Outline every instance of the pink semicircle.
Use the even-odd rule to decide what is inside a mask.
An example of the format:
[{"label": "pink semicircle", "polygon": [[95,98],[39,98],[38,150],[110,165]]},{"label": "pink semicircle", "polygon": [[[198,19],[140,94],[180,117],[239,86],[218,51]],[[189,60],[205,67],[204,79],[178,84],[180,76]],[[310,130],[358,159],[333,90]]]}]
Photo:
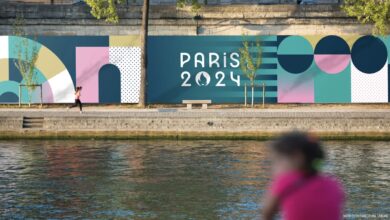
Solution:
[{"label": "pink semicircle", "polygon": [[326,73],[331,74],[337,74],[341,72],[348,66],[351,59],[351,56],[348,54],[315,54],[314,57],[316,63],[319,68]]},{"label": "pink semicircle", "polygon": [[42,93],[43,97],[42,96],[43,102],[44,103],[54,103],[54,100],[52,91],[51,87],[49,83],[49,81],[46,81],[42,86],[42,91],[43,89]]}]

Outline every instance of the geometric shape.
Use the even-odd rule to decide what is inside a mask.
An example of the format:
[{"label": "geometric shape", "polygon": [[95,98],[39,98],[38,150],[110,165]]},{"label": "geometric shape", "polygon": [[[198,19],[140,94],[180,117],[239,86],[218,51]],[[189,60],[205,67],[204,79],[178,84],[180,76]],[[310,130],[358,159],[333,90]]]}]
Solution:
[{"label": "geometric shape", "polygon": [[320,55],[315,54],[314,57],[315,62],[319,68],[320,69],[324,72],[330,74],[335,74],[339,73],[347,67],[350,63],[350,55],[348,54],[318,54]]},{"label": "geometric shape", "polygon": [[[46,80],[46,82],[42,84],[42,102],[45,103],[54,103],[54,100],[51,87],[48,80],[47,82]],[[50,79],[53,80],[53,79],[54,78]]]},{"label": "geometric shape", "polygon": [[121,103],[138,103],[139,99],[140,81],[141,59],[141,49],[138,47],[109,47],[109,63],[116,65],[119,69],[121,74],[121,87],[120,85],[121,93]]},{"label": "geometric shape", "polygon": [[7,92],[0,95],[0,103],[14,103],[18,102],[18,95],[11,92]]},{"label": "geometric shape", "polygon": [[[75,92],[72,79],[69,74],[67,70],[64,70],[64,71],[58,74],[51,78],[43,84],[43,91],[45,91],[43,94],[43,99],[46,100],[53,100],[54,103],[70,103],[74,102],[74,92]],[[51,89],[51,93],[48,92],[48,89]]]},{"label": "geometric shape", "polygon": [[139,47],[140,45],[140,36],[138,35],[128,35],[120,36],[114,35],[116,36],[109,36],[109,46],[112,47]]},{"label": "geometric shape", "polygon": [[372,36],[363,36],[357,40],[354,44],[352,48],[352,60],[354,65],[357,69],[363,73],[371,74],[380,71],[384,66],[387,61],[387,50],[386,46],[379,38]]},{"label": "geometric shape", "polygon": [[9,47],[8,45],[9,53],[9,58],[12,59],[18,59],[19,56],[23,61],[28,61],[32,59],[34,54],[39,54],[39,51],[42,46],[40,43],[25,37],[11,36],[9,36]]},{"label": "geometric shape", "polygon": [[6,36],[0,36],[0,60],[3,59],[8,59],[9,55],[8,57],[8,51],[9,47],[8,42],[8,37]]},{"label": "geometric shape", "polygon": [[[8,80],[12,81],[19,82],[19,83],[23,81],[23,77],[19,70],[16,66],[15,63],[18,63],[18,60],[13,58],[9,58],[11,59],[8,59],[9,63],[9,72],[8,76],[9,78]],[[21,60],[21,63],[26,64],[26,62]]]},{"label": "geometric shape", "polygon": [[5,81],[9,79],[9,64],[8,60],[9,56],[8,41],[8,37],[6,36],[0,36],[0,81]]},{"label": "geometric shape", "polygon": [[311,65],[313,61],[313,48],[311,44],[304,38],[300,36],[290,36],[283,39],[281,43],[279,44],[277,54],[279,63],[281,67],[290,73],[296,74],[301,73],[308,69]]},{"label": "geometric shape", "polygon": [[[40,102],[41,92],[39,87],[37,87],[30,91],[28,89],[26,86],[22,86],[21,89],[21,96],[22,94],[21,101],[24,102],[28,102],[29,100],[33,103],[37,103]],[[34,75],[35,79],[34,80],[34,84],[43,84],[48,81],[38,69],[34,68]],[[10,79],[11,80],[18,82],[21,84],[26,84],[26,80],[22,78],[20,73],[17,69],[16,72],[11,72]],[[14,77],[19,75],[21,79],[22,80],[17,81],[18,77]],[[51,90],[50,93],[51,95]]]},{"label": "geometric shape", "polygon": [[18,82],[10,81],[1,81],[0,84],[0,96],[7,93],[11,93],[16,95],[18,98],[19,90],[19,84]]},{"label": "geometric shape", "polygon": [[361,35],[341,35],[340,37],[344,38],[343,39],[348,45],[350,49],[350,51],[353,46],[354,42],[356,42],[357,39],[361,37]]},{"label": "geometric shape", "polygon": [[309,68],[313,61],[313,55],[278,55],[278,60],[280,65],[288,72],[294,74],[298,74],[303,72]]},{"label": "geometric shape", "polygon": [[99,75],[99,71],[102,66],[109,63],[109,47],[76,47],[76,86],[83,86],[81,100],[87,103],[99,103],[99,89],[98,87],[99,83],[98,79]]},{"label": "geometric shape", "polygon": [[121,74],[119,68],[112,64],[107,64],[103,66],[102,66],[99,71],[99,103],[120,103],[121,101],[121,90],[120,86],[121,82]]},{"label": "geometric shape", "polygon": [[47,80],[59,73],[63,72],[66,68],[62,62],[51,50],[46,47],[43,46],[39,51],[37,60],[35,66],[37,68],[43,73]]},{"label": "geometric shape", "polygon": [[367,74],[361,71],[352,63],[351,66],[351,101],[356,103],[383,103],[388,102],[388,66],[386,60],[386,65],[384,65],[382,69],[372,74]]},{"label": "geometric shape", "polygon": [[8,59],[9,57],[8,41],[8,37],[6,36],[0,36],[0,59]]},{"label": "geometric shape", "polygon": [[316,45],[314,55],[321,54],[325,55],[338,54],[342,54],[340,55],[346,54],[350,54],[350,50],[348,44],[341,38],[337,36],[332,35],[322,38]]},{"label": "geometric shape", "polygon": [[390,64],[390,35],[386,35],[388,36],[382,36],[379,38],[383,41],[387,48],[388,54],[387,53],[388,57],[388,61]]},{"label": "geometric shape", "polygon": [[75,54],[76,47],[109,47],[109,36],[39,36],[35,39],[46,47],[50,49],[61,61],[67,69],[71,76],[73,82],[76,82],[76,66],[75,68],[76,52]]},{"label": "geometric shape", "polygon": [[323,35],[306,35],[304,36],[306,40],[310,43],[313,48],[315,48],[317,44],[323,37]]},{"label": "geometric shape", "polygon": [[278,92],[277,90],[278,103],[314,103],[314,75],[318,70],[315,65],[311,65],[309,69],[300,74],[291,74],[283,68],[278,68],[278,80],[277,84]]},{"label": "geometric shape", "polygon": [[[47,103],[55,102],[64,103],[73,102],[73,96],[74,90],[73,85],[73,81],[68,71],[62,61],[50,49],[38,42],[24,37],[10,36],[9,39],[9,46],[8,50],[10,55],[9,58],[9,62],[17,61],[19,53],[22,59],[31,59],[33,52],[36,52],[38,57],[36,62],[34,71],[36,72],[36,83],[42,84],[42,97],[44,102]],[[9,73],[9,79],[21,83],[25,83],[18,69],[13,65],[9,65],[10,68]],[[39,89],[35,89],[32,93],[31,101],[40,101],[40,97],[41,95]],[[25,102],[28,98],[28,92],[26,87],[22,87],[22,96],[21,101]],[[27,44],[28,48],[25,47]]]},{"label": "geometric shape", "polygon": [[278,47],[278,55],[313,55],[313,48],[311,44],[310,44],[308,40],[301,36],[288,36],[281,41]]},{"label": "geometric shape", "polygon": [[0,81],[5,81],[9,80],[9,60],[5,58],[4,59],[0,59]]},{"label": "geometric shape", "polygon": [[[351,77],[350,64],[345,69],[340,71],[336,74],[324,74],[319,71],[320,73],[315,75],[317,76],[314,79],[315,103],[351,103]],[[346,55],[349,56],[351,55]]]}]

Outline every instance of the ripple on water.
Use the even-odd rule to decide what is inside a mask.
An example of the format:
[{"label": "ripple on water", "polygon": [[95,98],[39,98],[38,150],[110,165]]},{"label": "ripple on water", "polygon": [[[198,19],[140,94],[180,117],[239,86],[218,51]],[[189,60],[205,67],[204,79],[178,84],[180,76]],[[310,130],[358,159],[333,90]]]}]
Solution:
[{"label": "ripple on water", "polygon": [[[27,218],[76,218],[105,219],[109,218],[136,219],[258,219],[261,208],[261,199],[270,178],[270,166],[269,153],[263,142],[251,141],[67,141],[0,141],[0,218],[22,219]],[[325,142],[329,158],[325,167],[326,171],[340,177],[345,187],[348,197],[346,213],[386,214],[390,213],[390,148],[388,142]]]}]

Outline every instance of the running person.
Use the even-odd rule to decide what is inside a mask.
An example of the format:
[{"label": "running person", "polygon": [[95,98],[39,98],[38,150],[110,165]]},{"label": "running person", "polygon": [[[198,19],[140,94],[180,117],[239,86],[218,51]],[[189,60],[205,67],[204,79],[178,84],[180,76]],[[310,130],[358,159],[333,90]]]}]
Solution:
[{"label": "running person", "polygon": [[82,104],[81,99],[80,101],[82,87],[80,86],[78,87],[76,87],[75,96],[75,103],[71,106],[68,107],[68,109],[79,106],[80,111],[80,115],[83,111],[82,110]]}]

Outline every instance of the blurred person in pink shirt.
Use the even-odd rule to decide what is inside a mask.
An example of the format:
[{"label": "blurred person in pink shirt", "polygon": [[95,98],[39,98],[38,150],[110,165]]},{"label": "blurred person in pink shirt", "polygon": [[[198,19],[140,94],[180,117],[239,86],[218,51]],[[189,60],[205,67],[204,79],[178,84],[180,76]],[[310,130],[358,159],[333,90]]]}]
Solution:
[{"label": "blurred person in pink shirt", "polygon": [[325,174],[320,171],[321,164],[325,157],[325,154],[319,141],[313,136],[300,132],[291,132],[285,134],[273,141],[271,145],[273,160],[273,179],[264,200],[262,212],[264,220],[269,220],[273,219],[280,209],[283,220],[338,220],[343,218],[344,194],[343,188],[339,181],[335,178]]}]

